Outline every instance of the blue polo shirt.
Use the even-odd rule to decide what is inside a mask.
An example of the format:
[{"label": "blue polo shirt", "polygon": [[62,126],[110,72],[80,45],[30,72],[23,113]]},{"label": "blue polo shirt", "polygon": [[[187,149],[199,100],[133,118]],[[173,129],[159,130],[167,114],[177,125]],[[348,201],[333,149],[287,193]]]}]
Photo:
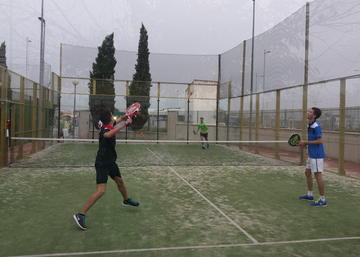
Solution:
[{"label": "blue polo shirt", "polygon": [[[308,154],[310,158],[318,159],[322,158],[326,158],[325,157],[324,147],[323,144],[308,144]],[[320,125],[316,122],[314,122],[308,125],[308,141],[314,141],[322,137],[322,131]]]}]

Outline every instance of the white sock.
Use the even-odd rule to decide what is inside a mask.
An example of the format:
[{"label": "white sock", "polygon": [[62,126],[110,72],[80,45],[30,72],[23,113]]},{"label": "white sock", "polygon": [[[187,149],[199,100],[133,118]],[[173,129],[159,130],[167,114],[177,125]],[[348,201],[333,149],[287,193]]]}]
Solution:
[{"label": "white sock", "polygon": [[320,200],[325,201],[326,201],[325,198],[325,196],[321,196],[320,194]]},{"label": "white sock", "polygon": [[313,191],[308,191],[307,194],[309,196],[313,196]]}]

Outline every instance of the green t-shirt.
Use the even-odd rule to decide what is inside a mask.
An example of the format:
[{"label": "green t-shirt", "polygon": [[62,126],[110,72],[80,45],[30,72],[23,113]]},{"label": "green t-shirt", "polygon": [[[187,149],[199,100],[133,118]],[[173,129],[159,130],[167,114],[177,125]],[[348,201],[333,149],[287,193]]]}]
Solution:
[{"label": "green t-shirt", "polygon": [[203,122],[205,123],[200,123],[198,126],[200,130],[200,133],[204,134],[208,133],[207,126],[208,126],[207,123]]}]

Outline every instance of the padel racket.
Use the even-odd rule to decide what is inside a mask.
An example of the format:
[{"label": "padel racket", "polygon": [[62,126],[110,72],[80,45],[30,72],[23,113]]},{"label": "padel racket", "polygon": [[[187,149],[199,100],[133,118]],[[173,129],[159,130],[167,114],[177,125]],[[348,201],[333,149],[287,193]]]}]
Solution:
[{"label": "padel racket", "polygon": [[288,144],[291,146],[299,146],[299,144],[301,140],[301,138],[299,134],[293,134],[293,136],[292,134],[288,140]]},{"label": "padel racket", "polygon": [[193,134],[196,135],[197,133],[194,128],[193,130]]},{"label": "padel racket", "polygon": [[127,108],[125,112],[125,115],[129,117],[129,118],[136,117],[136,116],[141,108],[141,104],[137,102],[134,103]]}]

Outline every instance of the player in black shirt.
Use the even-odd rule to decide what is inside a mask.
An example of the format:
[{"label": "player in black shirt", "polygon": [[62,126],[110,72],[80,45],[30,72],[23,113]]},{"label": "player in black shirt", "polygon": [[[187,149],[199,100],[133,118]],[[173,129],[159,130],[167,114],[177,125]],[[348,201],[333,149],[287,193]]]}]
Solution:
[{"label": "player in black shirt", "polygon": [[[103,111],[100,116],[100,120],[103,124],[99,133],[99,148],[97,154],[95,163],[96,173],[96,182],[97,184],[96,191],[90,196],[80,212],[73,215],[73,217],[77,225],[83,230],[87,228],[85,224],[85,218],[88,211],[95,203],[99,199],[103,196],[106,190],[107,181],[109,176],[113,179],[123,197],[123,205],[128,206],[139,206],[139,203],[129,197],[123,180],[121,176],[120,171],[116,163],[117,155],[115,148],[116,142],[116,133],[131,123],[131,119],[129,119],[125,116],[120,117],[117,121],[114,120],[110,111]],[[125,123],[117,127],[113,127],[117,123],[125,120]]]}]

